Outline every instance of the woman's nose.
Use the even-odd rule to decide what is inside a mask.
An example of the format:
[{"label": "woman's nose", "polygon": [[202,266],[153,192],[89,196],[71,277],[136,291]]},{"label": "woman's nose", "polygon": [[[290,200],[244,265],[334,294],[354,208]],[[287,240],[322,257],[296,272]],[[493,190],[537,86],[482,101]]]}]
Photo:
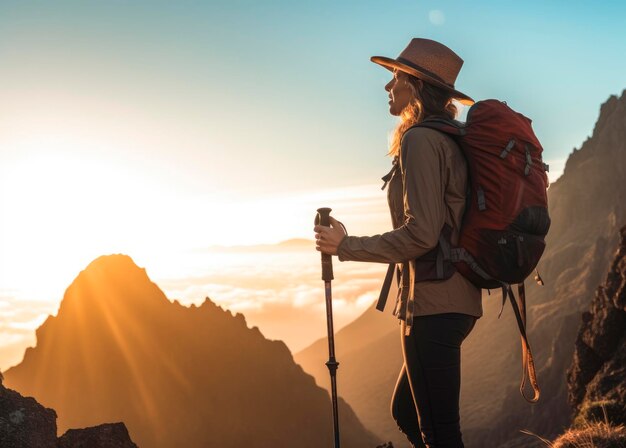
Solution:
[{"label": "woman's nose", "polygon": [[385,90],[388,92],[390,92],[392,88],[394,80],[391,80],[390,82],[385,85]]}]

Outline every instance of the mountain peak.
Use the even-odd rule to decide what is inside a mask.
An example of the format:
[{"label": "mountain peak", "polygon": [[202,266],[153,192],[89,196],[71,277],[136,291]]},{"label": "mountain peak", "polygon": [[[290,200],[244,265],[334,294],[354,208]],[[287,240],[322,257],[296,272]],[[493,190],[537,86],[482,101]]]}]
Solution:
[{"label": "mountain peak", "polygon": [[110,255],[103,255],[95,259],[79,274],[74,282],[87,282],[95,280],[93,279],[121,282],[119,281],[150,282],[145,270],[137,265],[130,256],[123,254],[112,254]]},{"label": "mountain peak", "polygon": [[108,255],[103,255],[98,257],[91,262],[89,264],[84,270],[101,270],[105,269],[109,270],[114,269],[124,269],[133,268],[140,269],[133,260],[130,256],[123,254],[112,254]]},{"label": "mountain peak", "polygon": [[145,269],[138,266],[130,256],[122,254],[113,254],[100,256],[92,261],[75,279],[67,289],[60,307],[59,316],[63,314],[65,310],[80,306],[86,302],[92,305],[99,304],[103,306],[109,306],[114,303],[126,306],[139,303],[146,305],[155,305],[159,303],[163,304],[169,302],[161,291],[149,278]]},{"label": "mountain peak", "polygon": [[624,177],[624,166],[626,166],[626,89],[618,96],[613,94],[601,105],[599,117],[596,123],[591,137],[587,138],[579,148],[575,148],[566,161],[563,175],[551,185],[551,190],[562,187],[566,184],[579,183],[586,186],[588,179],[592,179],[596,182],[602,183],[604,179],[618,179]]},{"label": "mountain peak", "polygon": [[619,97],[616,95],[612,95],[601,105],[599,117],[594,129],[592,136],[594,137],[600,134],[609,126],[617,120],[623,123],[626,122],[626,88]]}]

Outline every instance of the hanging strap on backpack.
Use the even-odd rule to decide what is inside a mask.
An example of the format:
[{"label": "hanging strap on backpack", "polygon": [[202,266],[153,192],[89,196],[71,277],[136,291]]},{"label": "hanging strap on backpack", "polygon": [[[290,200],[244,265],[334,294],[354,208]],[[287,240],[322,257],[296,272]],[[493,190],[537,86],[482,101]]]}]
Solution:
[{"label": "hanging strap on backpack", "polygon": [[391,284],[392,283],[395,267],[395,263],[391,263],[388,267],[387,271],[381,291],[377,302],[376,309],[382,312],[384,310],[389,293]]},{"label": "hanging strap on backpack", "polygon": [[[522,377],[520,385],[520,392],[524,399],[530,403],[535,403],[539,400],[540,394],[540,390],[537,381],[534,360],[528,339],[526,333],[526,315],[525,290],[524,283],[518,284],[518,294],[520,298],[520,303],[518,304],[510,285],[502,282],[502,291],[503,297],[508,297],[513,309],[519,329],[521,338],[522,356]],[[525,393],[525,387],[527,379],[533,390],[534,394],[532,398],[528,398]]]}]

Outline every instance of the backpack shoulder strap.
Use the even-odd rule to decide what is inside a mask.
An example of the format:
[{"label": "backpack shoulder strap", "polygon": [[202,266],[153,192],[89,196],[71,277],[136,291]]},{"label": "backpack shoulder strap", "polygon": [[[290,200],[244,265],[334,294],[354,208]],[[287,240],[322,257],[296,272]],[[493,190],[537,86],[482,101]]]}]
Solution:
[{"label": "backpack shoulder strap", "polygon": [[448,134],[452,136],[463,136],[466,132],[465,128],[465,124],[456,120],[453,120],[440,117],[430,117],[411,127],[424,127],[437,130],[444,133]]},{"label": "backpack shoulder strap", "polygon": [[[427,128],[436,130],[448,135],[456,139],[465,135],[466,132],[465,127],[465,123],[441,117],[429,117],[407,129],[405,133],[414,128]],[[405,165],[406,154],[402,154],[402,161],[401,166]]]}]

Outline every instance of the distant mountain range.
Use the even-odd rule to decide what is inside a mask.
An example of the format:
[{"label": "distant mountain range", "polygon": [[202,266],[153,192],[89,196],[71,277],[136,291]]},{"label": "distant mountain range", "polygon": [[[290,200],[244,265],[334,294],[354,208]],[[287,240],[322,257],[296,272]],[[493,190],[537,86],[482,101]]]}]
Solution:
[{"label": "distant mountain range", "polygon": [[[553,438],[569,424],[571,412],[567,404],[567,387],[566,372],[571,362],[581,314],[586,310],[612,259],[619,229],[626,221],[626,90],[620,97],[612,96],[603,104],[592,136],[570,155],[563,174],[548,190],[552,226],[547,239],[547,249],[538,267],[546,286],[540,287],[530,280],[527,285],[529,308],[529,335],[538,368],[542,397],[537,405],[529,405],[519,395],[520,358],[519,337],[512,313],[508,306],[501,318],[497,319],[501,300],[498,292],[483,296],[485,314],[465,343],[463,351],[462,425],[467,446],[516,447],[544,446],[534,438],[521,434],[519,430],[528,429],[546,438]],[[397,326],[384,324],[371,308],[336,336],[338,359],[342,363],[339,373],[342,396],[350,403],[366,426],[383,438],[393,440],[396,447],[408,447],[389,416],[389,401],[394,385],[396,372],[401,362]],[[318,384],[326,386],[327,380],[319,364],[324,358],[325,341],[321,340],[295,355],[297,362],[314,375]]]},{"label": "distant mountain range", "polygon": [[[284,342],[266,340],[257,328],[248,328],[243,315],[224,311],[208,299],[200,306],[187,307],[169,301],[162,292],[128,256],[112,255],[98,258],[82,271],[66,291],[57,316],[48,318],[37,331],[37,346],[27,350],[21,363],[5,372],[5,384],[23,394],[35,397],[40,403],[57,411],[59,429],[90,426],[107,421],[124,421],[133,440],[141,447],[293,448],[316,448],[332,445],[332,412],[328,393],[296,364]],[[349,406],[340,400],[342,446],[355,448],[374,447],[381,441],[363,427]]]}]

